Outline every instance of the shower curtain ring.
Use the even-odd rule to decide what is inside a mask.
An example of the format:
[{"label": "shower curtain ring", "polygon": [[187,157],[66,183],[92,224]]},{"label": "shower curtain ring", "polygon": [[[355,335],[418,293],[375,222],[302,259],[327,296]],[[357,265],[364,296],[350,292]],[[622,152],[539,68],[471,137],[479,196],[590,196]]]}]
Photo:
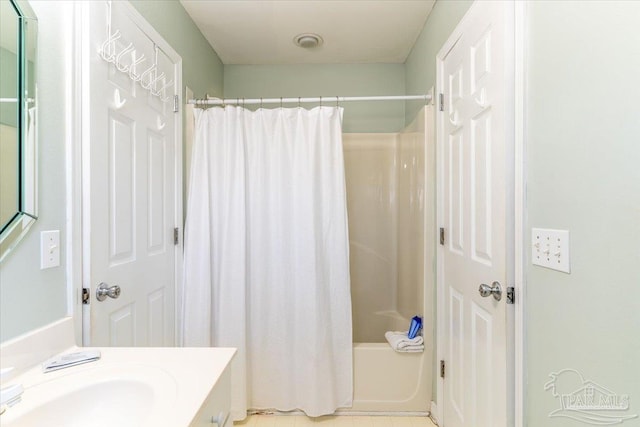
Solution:
[{"label": "shower curtain ring", "polygon": [[283,99],[284,98],[280,97],[280,108],[284,107],[283,106]]},{"label": "shower curtain ring", "polygon": [[298,97],[298,108],[300,108],[301,103],[301,99],[302,98]]},{"label": "shower curtain ring", "polygon": [[336,107],[339,107],[339,98],[340,97],[336,96]]},{"label": "shower curtain ring", "polygon": [[320,96],[319,106],[322,107],[322,96]]},{"label": "shower curtain ring", "polygon": [[263,99],[261,96],[260,101],[260,108],[263,108]]}]

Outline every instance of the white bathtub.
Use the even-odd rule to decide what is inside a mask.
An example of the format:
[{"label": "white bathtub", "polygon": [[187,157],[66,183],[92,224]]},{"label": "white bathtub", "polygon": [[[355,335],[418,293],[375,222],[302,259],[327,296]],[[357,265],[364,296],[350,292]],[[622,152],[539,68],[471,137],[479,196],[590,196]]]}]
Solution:
[{"label": "white bathtub", "polygon": [[432,364],[432,345],[427,345],[424,353],[397,353],[386,343],[354,343],[353,351],[354,361],[354,399],[352,408],[339,411],[343,412],[428,412],[431,400]]}]

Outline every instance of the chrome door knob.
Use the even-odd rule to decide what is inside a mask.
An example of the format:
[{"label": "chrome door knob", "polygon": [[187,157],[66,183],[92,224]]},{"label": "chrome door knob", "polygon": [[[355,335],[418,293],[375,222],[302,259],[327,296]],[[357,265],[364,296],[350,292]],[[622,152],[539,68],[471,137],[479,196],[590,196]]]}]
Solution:
[{"label": "chrome door knob", "polygon": [[479,285],[479,292],[482,297],[487,297],[492,295],[496,301],[500,301],[502,296],[502,288],[499,282],[494,281],[491,286],[484,284]]},{"label": "chrome door knob", "polygon": [[98,301],[104,301],[107,297],[111,298],[116,299],[120,296],[121,290],[119,286],[115,285],[110,287],[107,283],[101,282],[96,291],[96,297]]}]

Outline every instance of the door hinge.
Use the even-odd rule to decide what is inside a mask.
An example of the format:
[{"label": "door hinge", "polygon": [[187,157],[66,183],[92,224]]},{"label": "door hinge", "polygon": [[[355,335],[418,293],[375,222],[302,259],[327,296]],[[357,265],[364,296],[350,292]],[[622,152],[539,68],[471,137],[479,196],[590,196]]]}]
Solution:
[{"label": "door hinge", "polygon": [[177,228],[174,228],[173,235],[174,245],[178,245],[179,243],[179,228],[175,227]]},{"label": "door hinge", "polygon": [[178,95],[174,95],[174,101],[173,108],[173,112],[178,112],[179,110],[179,97]]},{"label": "door hinge", "polygon": [[441,93],[439,95],[439,111],[444,111],[444,95],[445,94]]},{"label": "door hinge", "polygon": [[91,304],[90,303],[90,289],[88,288],[82,288],[82,304],[85,305]]},{"label": "door hinge", "polygon": [[514,304],[515,302],[515,288],[512,286],[508,287],[507,288],[507,293],[506,291],[507,296],[506,301],[507,304]]},{"label": "door hinge", "polygon": [[442,360],[440,362],[440,376],[441,378],[445,378],[445,362],[446,361]]},{"label": "door hinge", "polygon": [[445,230],[444,228],[440,228],[439,233],[439,239],[440,245],[444,245],[445,243]]}]

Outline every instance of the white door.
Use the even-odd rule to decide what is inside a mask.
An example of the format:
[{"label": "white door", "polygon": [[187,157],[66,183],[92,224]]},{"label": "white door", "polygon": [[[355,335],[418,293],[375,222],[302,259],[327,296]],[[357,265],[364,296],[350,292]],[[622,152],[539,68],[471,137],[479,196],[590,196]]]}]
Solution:
[{"label": "white door", "polygon": [[[85,306],[85,329],[85,345],[102,346],[175,346],[175,315],[176,283],[180,267],[181,245],[174,245],[174,229],[181,225],[181,113],[174,112],[174,96],[180,88],[181,63],[179,58],[127,2],[85,2],[81,11],[85,20],[83,50],[85,80],[83,90],[85,106],[83,148],[83,286],[90,289],[90,304]],[[120,291],[118,298],[107,297],[100,302],[95,292],[101,283],[110,288],[117,286]],[[107,62],[99,53],[104,48],[107,56],[118,63]],[[117,31],[121,35],[111,43],[103,43]]]},{"label": "white door", "polygon": [[[508,251],[512,247],[509,216],[512,203],[508,182],[512,161],[510,147],[513,143],[511,98],[513,94],[511,31],[508,27],[512,21],[509,1],[479,1],[473,5],[441,52],[439,64],[439,85],[444,101],[444,109],[439,116],[440,182],[440,222],[445,231],[445,242],[440,251],[440,289],[442,293],[444,344],[442,351],[445,368],[443,387],[443,419],[445,427],[505,427],[507,423],[508,400],[507,391],[507,368],[506,287],[509,282]],[[481,284],[491,287],[496,281],[502,288],[501,301],[496,300],[493,295],[481,296],[478,289]]]}]

